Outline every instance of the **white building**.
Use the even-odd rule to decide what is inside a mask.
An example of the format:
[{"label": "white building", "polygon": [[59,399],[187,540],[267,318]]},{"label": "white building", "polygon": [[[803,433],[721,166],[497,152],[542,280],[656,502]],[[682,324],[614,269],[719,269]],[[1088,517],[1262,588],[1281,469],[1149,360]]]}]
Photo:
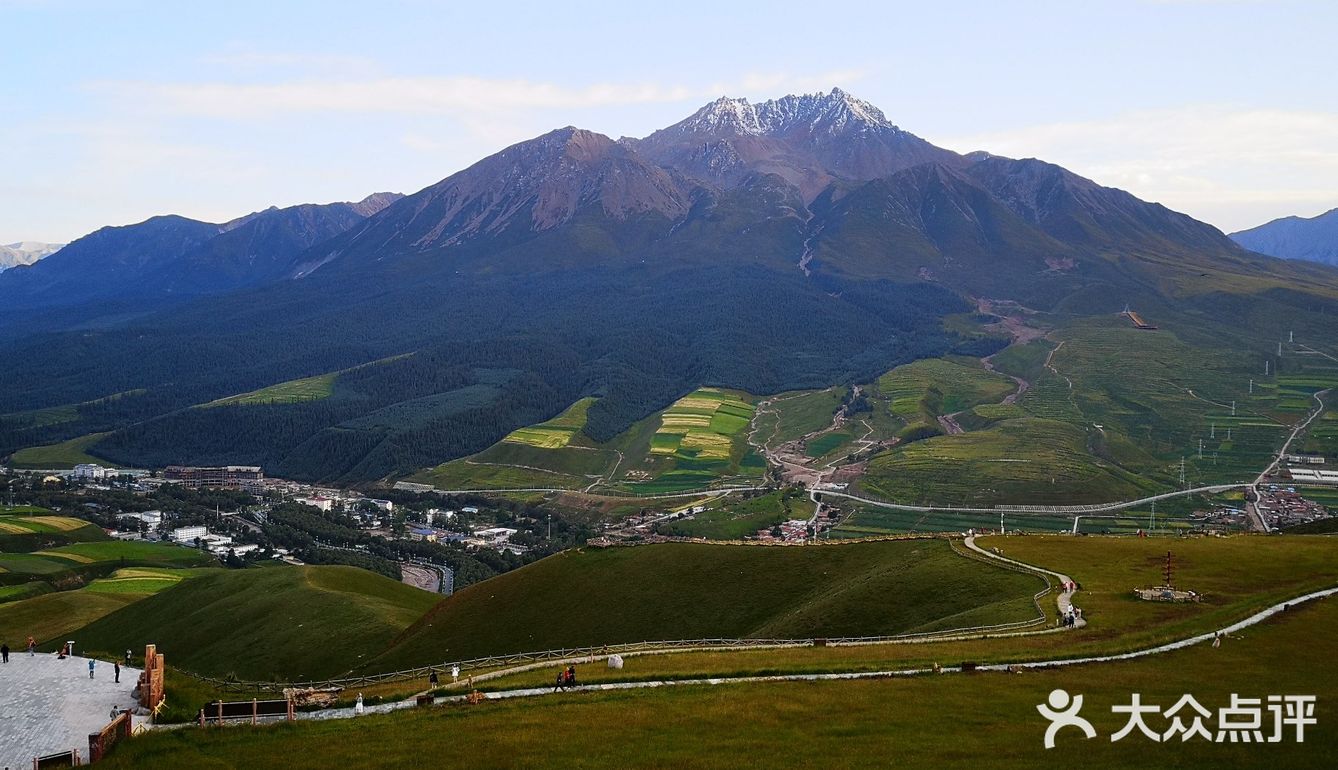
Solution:
[{"label": "white building", "polygon": [[368,498],[368,502],[376,506],[380,510],[388,512],[393,512],[394,506],[393,502],[388,500]]},{"label": "white building", "polygon": [[101,480],[113,475],[112,471],[97,464],[79,464],[74,467],[72,475],[74,479],[87,480]]},{"label": "white building", "polygon": [[181,544],[193,545],[196,538],[202,539],[208,535],[207,527],[203,526],[188,526],[174,529],[170,536],[172,541]]},{"label": "white building", "polygon": [[161,526],[163,519],[162,511],[156,510],[142,512],[121,514],[118,518],[122,520],[134,520],[146,523],[150,529],[156,529]]},{"label": "white building", "polygon": [[295,502],[317,508],[325,512],[329,512],[333,509],[334,499],[318,496],[316,497],[301,497],[295,498]]},{"label": "white building", "polygon": [[474,532],[475,537],[485,542],[497,544],[505,543],[509,541],[512,535],[518,533],[517,529],[501,527],[482,529]]}]

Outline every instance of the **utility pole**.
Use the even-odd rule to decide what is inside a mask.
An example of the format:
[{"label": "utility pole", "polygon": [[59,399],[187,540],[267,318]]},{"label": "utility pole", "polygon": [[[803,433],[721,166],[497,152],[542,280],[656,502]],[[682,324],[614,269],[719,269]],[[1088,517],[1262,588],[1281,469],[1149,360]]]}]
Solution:
[{"label": "utility pole", "polygon": [[1203,452],[1203,440],[1200,438],[1198,442],[1198,459],[1202,460]]},{"label": "utility pole", "polygon": [[1254,379],[1250,378],[1249,383],[1249,394],[1252,395],[1253,393],[1253,380]]},{"label": "utility pole", "polygon": [[1212,424],[1210,430],[1210,438],[1215,438],[1215,424]]},{"label": "utility pole", "polygon": [[1265,371],[1264,373],[1266,377],[1269,375],[1270,367],[1270,361],[1266,360],[1265,365]]},{"label": "utility pole", "polygon": [[1288,342],[1293,344],[1294,340],[1294,331],[1289,331],[1289,337]]},{"label": "utility pole", "polygon": [[1234,417],[1236,416],[1236,404],[1235,400],[1232,401],[1231,412],[1231,416]]}]

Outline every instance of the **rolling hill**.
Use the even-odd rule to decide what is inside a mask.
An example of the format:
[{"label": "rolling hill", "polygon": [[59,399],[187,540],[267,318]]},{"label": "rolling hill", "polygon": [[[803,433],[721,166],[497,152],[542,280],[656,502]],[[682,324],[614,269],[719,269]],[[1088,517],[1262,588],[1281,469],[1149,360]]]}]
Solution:
[{"label": "rolling hill", "polygon": [[1035,577],[1002,570],[957,556],[943,540],[866,543],[813,548],[778,548],[677,544],[564,552],[460,591],[446,599],[398,636],[384,653],[368,661],[365,671],[391,670],[456,659],[515,652],[639,641],[725,637],[794,638],[891,634],[946,629],[1030,619],[1036,615],[1030,597],[1044,585]]},{"label": "rolling hill", "polygon": [[196,673],[254,679],[276,677],[289,680],[333,677],[363,665],[436,603],[440,597],[357,568],[336,566],[231,570],[191,579],[104,617],[77,631],[84,650],[114,652],[155,643],[168,654],[173,665]]}]

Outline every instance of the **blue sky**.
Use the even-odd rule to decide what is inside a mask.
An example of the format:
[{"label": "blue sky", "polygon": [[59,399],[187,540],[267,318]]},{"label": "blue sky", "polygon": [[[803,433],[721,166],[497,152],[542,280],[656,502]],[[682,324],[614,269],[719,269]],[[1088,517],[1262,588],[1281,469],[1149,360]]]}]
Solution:
[{"label": "blue sky", "polygon": [[1155,0],[1036,2],[659,3],[644,9],[627,2],[504,3],[364,2],[167,2],[0,0],[0,159],[0,240],[69,240],[106,224],[123,224],[170,212],[219,222],[270,205],[357,199],[376,190],[412,192],[514,142],[569,123],[615,136],[647,134],[722,94],[758,99],[839,86],[881,107],[894,123],[947,148],[1043,158],[1233,231],[1288,214],[1313,215],[1338,205],[1337,3],[1321,0]]}]

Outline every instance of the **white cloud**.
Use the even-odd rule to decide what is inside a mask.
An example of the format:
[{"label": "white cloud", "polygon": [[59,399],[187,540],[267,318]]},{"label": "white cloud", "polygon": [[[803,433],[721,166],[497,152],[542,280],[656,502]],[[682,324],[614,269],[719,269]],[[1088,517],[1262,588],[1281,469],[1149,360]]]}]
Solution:
[{"label": "white cloud", "polygon": [[1206,220],[1228,231],[1253,226],[1271,217],[1338,205],[1338,113],[1236,108],[1214,104],[1171,109],[1138,111],[1093,121],[1052,123],[1011,130],[953,137],[943,143],[961,151],[980,149],[1015,157],[1036,157],[1065,166],[1104,185],[1118,187]]},{"label": "white cloud", "polygon": [[547,109],[573,109],[675,102],[710,98],[726,93],[772,92],[784,89],[808,90],[846,83],[858,78],[858,72],[844,71],[813,77],[797,78],[782,74],[748,74],[734,82],[699,86],[640,83],[600,83],[577,87],[520,79],[495,79],[461,76],[435,77],[387,77],[352,79],[309,79],[267,84],[215,82],[193,83],[166,83],[127,81],[101,81],[90,84],[91,90],[119,100],[133,100],[177,114],[238,119],[297,112],[337,112],[431,114]]}]

